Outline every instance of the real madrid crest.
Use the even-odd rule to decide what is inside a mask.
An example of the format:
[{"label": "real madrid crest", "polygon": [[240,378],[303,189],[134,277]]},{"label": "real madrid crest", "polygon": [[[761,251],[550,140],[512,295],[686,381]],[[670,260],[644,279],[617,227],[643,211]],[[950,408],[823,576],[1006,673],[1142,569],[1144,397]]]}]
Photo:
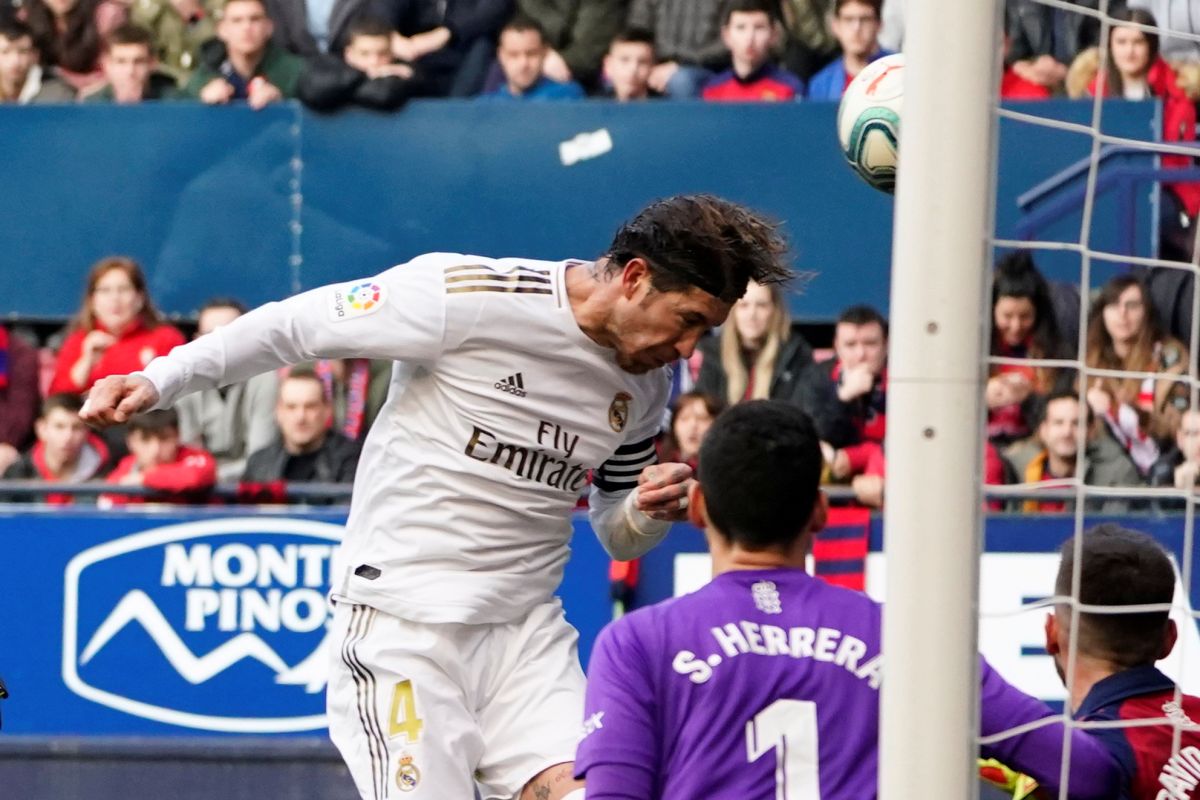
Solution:
[{"label": "real madrid crest", "polygon": [[418,786],[421,776],[419,769],[413,763],[413,758],[409,755],[402,755],[399,761],[399,766],[396,773],[396,784],[400,791],[405,792],[411,792]]},{"label": "real madrid crest", "polygon": [[622,432],[625,428],[629,419],[629,405],[633,396],[625,392],[618,392],[614,397],[608,411],[608,420],[611,427],[615,432]]}]

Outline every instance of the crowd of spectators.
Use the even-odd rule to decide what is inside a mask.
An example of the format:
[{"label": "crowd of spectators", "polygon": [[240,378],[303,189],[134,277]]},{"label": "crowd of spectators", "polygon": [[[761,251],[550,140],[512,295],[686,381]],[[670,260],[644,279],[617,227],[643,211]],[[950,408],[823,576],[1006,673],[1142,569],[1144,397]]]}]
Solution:
[{"label": "crowd of spectators", "polygon": [[[215,104],[243,101],[256,108],[293,96],[324,112],[355,104],[384,111],[398,109],[409,97],[471,97],[553,101],[605,96],[622,101],[657,97],[752,101],[836,100],[868,62],[903,48],[905,0],[27,0],[0,0],[0,103],[117,102],[189,99]],[[1188,12],[1189,3],[1135,0],[1109,8],[1115,23],[1103,44],[1097,18],[1029,0],[1006,0],[1004,97],[1023,99],[1101,94],[1130,98],[1163,97],[1167,104],[1165,138],[1193,138],[1185,111],[1200,95],[1200,43],[1168,34],[1159,37],[1130,25],[1162,25],[1177,33],[1200,32],[1200,15]],[[1100,46],[1109,47],[1106,74],[1098,75]],[[1078,5],[1094,11],[1097,0],[1079,0]]]}]

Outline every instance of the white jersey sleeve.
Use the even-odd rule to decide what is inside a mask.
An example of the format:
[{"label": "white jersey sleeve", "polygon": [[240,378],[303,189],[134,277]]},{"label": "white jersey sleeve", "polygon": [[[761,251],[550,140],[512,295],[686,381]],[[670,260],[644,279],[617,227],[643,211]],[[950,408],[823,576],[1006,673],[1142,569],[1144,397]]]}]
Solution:
[{"label": "white jersey sleeve", "polygon": [[443,352],[445,327],[444,255],[432,254],[392,268],[374,277],[325,286],[255,309],[219,329],[152,361],[141,374],[152,382],[161,396],[155,408],[169,408],[179,396],[196,391],[228,385],[282,366],[323,358],[369,358],[429,364]]}]

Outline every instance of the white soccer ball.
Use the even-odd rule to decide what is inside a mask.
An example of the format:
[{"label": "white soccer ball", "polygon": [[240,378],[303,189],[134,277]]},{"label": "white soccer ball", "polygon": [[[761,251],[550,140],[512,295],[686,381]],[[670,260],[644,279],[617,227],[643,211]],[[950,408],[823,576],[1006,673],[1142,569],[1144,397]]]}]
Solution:
[{"label": "white soccer ball", "polygon": [[839,140],[848,163],[871,186],[889,193],[893,192],[898,161],[898,143],[903,90],[904,55],[898,53],[875,60],[865,67],[846,88],[839,107],[837,121]]}]

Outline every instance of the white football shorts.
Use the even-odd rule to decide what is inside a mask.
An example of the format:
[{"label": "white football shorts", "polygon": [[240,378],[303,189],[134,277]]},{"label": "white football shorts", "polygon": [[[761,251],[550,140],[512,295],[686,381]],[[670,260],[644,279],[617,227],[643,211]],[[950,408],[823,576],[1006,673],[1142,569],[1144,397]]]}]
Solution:
[{"label": "white football shorts", "polygon": [[566,621],[558,599],[534,608],[524,619],[502,624],[424,624],[403,620],[367,606],[342,602],[335,606],[327,706],[331,738],[339,749],[364,800],[435,798],[449,800],[472,800],[477,787],[482,800],[512,800],[535,775],[555,764],[573,761],[583,714],[585,681],[577,654],[578,633]]}]

